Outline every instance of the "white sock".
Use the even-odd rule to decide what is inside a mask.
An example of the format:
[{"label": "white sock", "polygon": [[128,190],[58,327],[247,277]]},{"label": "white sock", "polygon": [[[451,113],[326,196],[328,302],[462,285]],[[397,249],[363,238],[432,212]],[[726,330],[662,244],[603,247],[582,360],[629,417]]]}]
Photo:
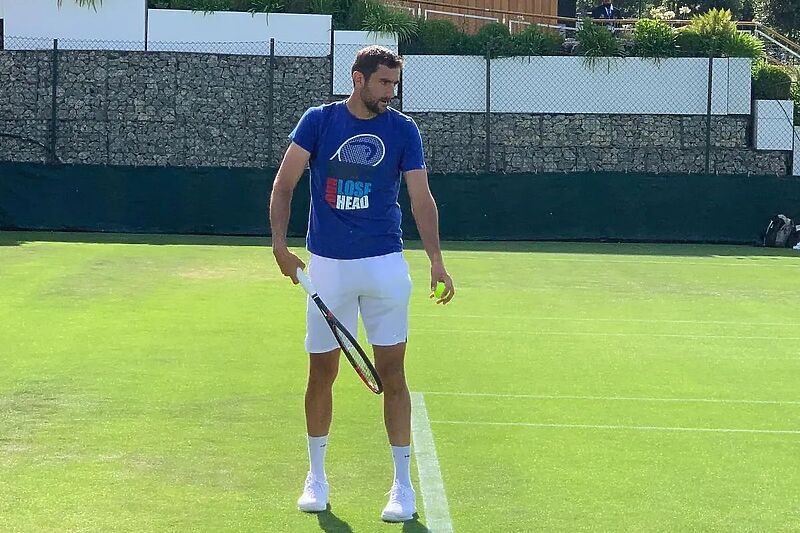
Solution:
[{"label": "white sock", "polygon": [[314,479],[321,481],[325,481],[326,477],[324,468],[325,454],[327,447],[328,435],[317,437],[313,437],[309,435],[308,438],[308,446],[310,465],[310,470]]},{"label": "white sock", "polygon": [[395,473],[394,482],[408,487],[412,487],[410,476],[410,468],[411,446],[391,446],[394,461]]}]

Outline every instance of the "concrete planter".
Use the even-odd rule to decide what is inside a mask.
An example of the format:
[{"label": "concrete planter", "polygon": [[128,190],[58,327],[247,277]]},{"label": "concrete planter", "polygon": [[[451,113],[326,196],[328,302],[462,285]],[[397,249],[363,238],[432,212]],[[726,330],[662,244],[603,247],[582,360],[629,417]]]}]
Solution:
[{"label": "concrete planter", "polygon": [[[706,115],[708,102],[708,58],[671,58],[657,61],[641,58],[601,58],[592,66],[587,64],[585,58],[569,56],[500,58],[491,60],[491,111],[498,113],[568,114],[685,115]],[[408,55],[404,71],[403,110],[413,112],[484,112],[486,103],[486,59],[478,56]],[[711,111],[715,115],[748,115],[751,111],[751,61],[746,58],[716,58],[713,63]]]},{"label": "concrete planter", "polygon": [[794,142],[792,174],[795,176],[800,176],[800,126],[796,126],[794,129]]},{"label": "concrete planter", "polygon": [[792,151],[794,147],[793,138],[794,131],[793,118],[793,102],[789,100],[756,100],[753,105],[754,135],[754,147],[759,150],[779,150]]}]

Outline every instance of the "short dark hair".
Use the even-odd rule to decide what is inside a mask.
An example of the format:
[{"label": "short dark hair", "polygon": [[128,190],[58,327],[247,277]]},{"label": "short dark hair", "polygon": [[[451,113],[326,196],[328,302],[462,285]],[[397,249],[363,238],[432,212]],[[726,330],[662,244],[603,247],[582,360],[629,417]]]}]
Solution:
[{"label": "short dark hair", "polygon": [[403,58],[393,51],[385,47],[376,45],[372,45],[364,48],[358,51],[350,73],[358,71],[364,75],[367,81],[372,74],[378,70],[380,64],[392,69],[403,67]]}]

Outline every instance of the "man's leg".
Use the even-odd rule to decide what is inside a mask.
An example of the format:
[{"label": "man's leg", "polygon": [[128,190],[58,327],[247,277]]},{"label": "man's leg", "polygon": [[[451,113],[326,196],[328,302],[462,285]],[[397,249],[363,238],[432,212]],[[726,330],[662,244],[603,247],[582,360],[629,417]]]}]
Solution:
[{"label": "man's leg", "polygon": [[406,343],[400,343],[393,346],[374,346],[376,368],[383,384],[384,390],[384,420],[390,444],[394,446],[409,446],[411,429],[410,424],[411,407],[409,390],[406,383],[404,369],[404,360]]},{"label": "man's leg", "polygon": [[416,511],[414,490],[410,478],[410,467],[411,409],[410,396],[404,374],[404,361],[406,342],[391,346],[374,346],[376,367],[384,387],[384,419],[387,433],[391,446],[394,463],[394,479],[388,503],[382,514],[382,519],[393,522],[410,520]]},{"label": "man's leg", "polygon": [[338,348],[329,352],[318,354],[309,354],[309,372],[305,398],[305,411],[308,436],[316,437],[327,436],[330,428],[332,417],[332,387],[338,372],[340,352]]},{"label": "man's leg", "polygon": [[324,511],[327,507],[329,496],[329,489],[324,468],[325,455],[332,416],[332,387],[338,372],[339,348],[328,352],[309,355],[309,372],[305,398],[305,410],[308,439],[308,451],[310,467],[306,480],[303,493],[298,500],[298,508],[303,511],[310,512]]},{"label": "man's leg", "polygon": [[395,522],[410,520],[415,512],[415,497],[410,478],[411,405],[409,391],[405,380],[404,362],[408,332],[408,311],[412,285],[407,264],[401,253],[395,253],[372,258],[366,268],[371,271],[365,277],[372,285],[367,292],[359,297],[359,306],[369,342],[373,347],[376,367],[384,388],[384,420],[394,462],[395,475],[388,503],[381,515],[384,520]]}]

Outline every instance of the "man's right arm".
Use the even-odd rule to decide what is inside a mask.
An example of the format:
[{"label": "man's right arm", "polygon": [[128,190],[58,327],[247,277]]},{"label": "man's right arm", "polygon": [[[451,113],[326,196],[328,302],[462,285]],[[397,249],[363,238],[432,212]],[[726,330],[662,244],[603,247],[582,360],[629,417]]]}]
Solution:
[{"label": "man's right arm", "polygon": [[293,141],[288,148],[274,181],[270,202],[270,210],[269,214],[271,229],[273,254],[282,273],[290,278],[294,284],[298,283],[296,272],[297,268],[305,268],[303,261],[288,249],[287,238],[288,225],[293,192],[303,173],[310,158],[310,153]]}]

